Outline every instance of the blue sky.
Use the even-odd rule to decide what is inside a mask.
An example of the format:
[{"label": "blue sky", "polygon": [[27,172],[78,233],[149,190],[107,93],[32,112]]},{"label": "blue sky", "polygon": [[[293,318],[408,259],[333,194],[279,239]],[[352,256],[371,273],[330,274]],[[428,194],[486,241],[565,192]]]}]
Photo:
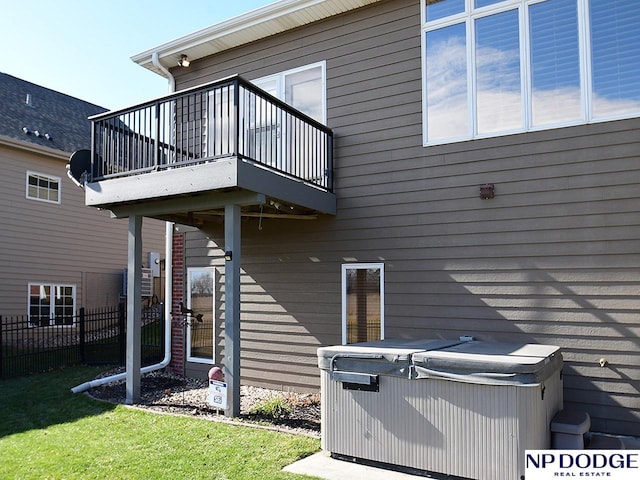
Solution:
[{"label": "blue sky", "polygon": [[132,105],[167,93],[167,80],[133,63],[129,57],[158,45],[273,2],[275,0],[183,0],[179,2],[164,0],[32,0],[26,1],[0,0],[0,71],[69,95],[112,109]]}]

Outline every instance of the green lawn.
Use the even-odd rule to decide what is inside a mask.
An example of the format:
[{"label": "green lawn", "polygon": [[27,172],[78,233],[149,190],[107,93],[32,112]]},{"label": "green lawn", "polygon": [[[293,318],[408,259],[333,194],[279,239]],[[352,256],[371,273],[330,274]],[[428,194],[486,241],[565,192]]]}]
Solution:
[{"label": "green lawn", "polygon": [[241,426],[234,426],[197,419],[160,415],[94,401],[83,395],[70,393],[71,387],[93,378],[101,369],[87,367],[75,367],[29,377],[0,381],[0,479],[206,479],[219,480],[252,479],[297,479],[310,478],[280,471],[282,467],[317,451],[320,446],[316,439]]}]

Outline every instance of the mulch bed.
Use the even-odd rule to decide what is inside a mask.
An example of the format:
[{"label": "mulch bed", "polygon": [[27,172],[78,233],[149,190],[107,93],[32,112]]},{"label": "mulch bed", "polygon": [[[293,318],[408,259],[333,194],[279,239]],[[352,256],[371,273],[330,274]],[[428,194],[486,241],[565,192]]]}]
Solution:
[{"label": "mulch bed", "polygon": [[[248,386],[241,386],[241,416],[232,420],[298,434],[319,437],[320,431],[320,395],[295,393]],[[135,407],[160,413],[184,415],[219,421],[229,421],[223,412],[211,407],[208,402],[209,394],[208,380],[187,378],[161,371],[156,371],[143,375],[141,379],[141,401]],[[90,389],[87,393],[93,398],[113,403],[125,404],[126,394],[125,381],[121,380]],[[279,417],[256,413],[254,409],[275,397],[280,398],[290,406],[290,412]],[[105,372],[104,377],[123,371],[119,369]]]}]

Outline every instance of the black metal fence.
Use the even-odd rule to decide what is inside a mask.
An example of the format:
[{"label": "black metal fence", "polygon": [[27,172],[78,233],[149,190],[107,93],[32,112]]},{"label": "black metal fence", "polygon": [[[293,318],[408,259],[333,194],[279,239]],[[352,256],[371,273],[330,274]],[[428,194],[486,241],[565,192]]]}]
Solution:
[{"label": "black metal fence", "polygon": [[[126,346],[126,312],[125,303],[120,305],[92,310],[80,309],[74,319],[73,324],[41,326],[34,326],[27,316],[0,316],[0,379],[16,377],[71,365],[84,364],[124,365]],[[142,365],[149,365],[159,362],[163,358],[164,332],[164,309],[162,303],[143,308],[141,337],[142,349]]]}]

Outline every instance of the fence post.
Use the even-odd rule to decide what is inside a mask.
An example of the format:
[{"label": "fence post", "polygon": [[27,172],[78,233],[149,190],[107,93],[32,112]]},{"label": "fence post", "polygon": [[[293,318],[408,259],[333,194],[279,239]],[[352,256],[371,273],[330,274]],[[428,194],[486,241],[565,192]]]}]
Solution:
[{"label": "fence post", "polygon": [[81,307],[79,310],[79,335],[80,363],[85,365],[85,336],[86,332],[85,323],[85,308]]},{"label": "fence post", "polygon": [[120,366],[123,366],[125,362],[126,340],[126,333],[125,329],[126,321],[126,311],[124,302],[118,305],[118,309],[119,345],[119,362]]}]

